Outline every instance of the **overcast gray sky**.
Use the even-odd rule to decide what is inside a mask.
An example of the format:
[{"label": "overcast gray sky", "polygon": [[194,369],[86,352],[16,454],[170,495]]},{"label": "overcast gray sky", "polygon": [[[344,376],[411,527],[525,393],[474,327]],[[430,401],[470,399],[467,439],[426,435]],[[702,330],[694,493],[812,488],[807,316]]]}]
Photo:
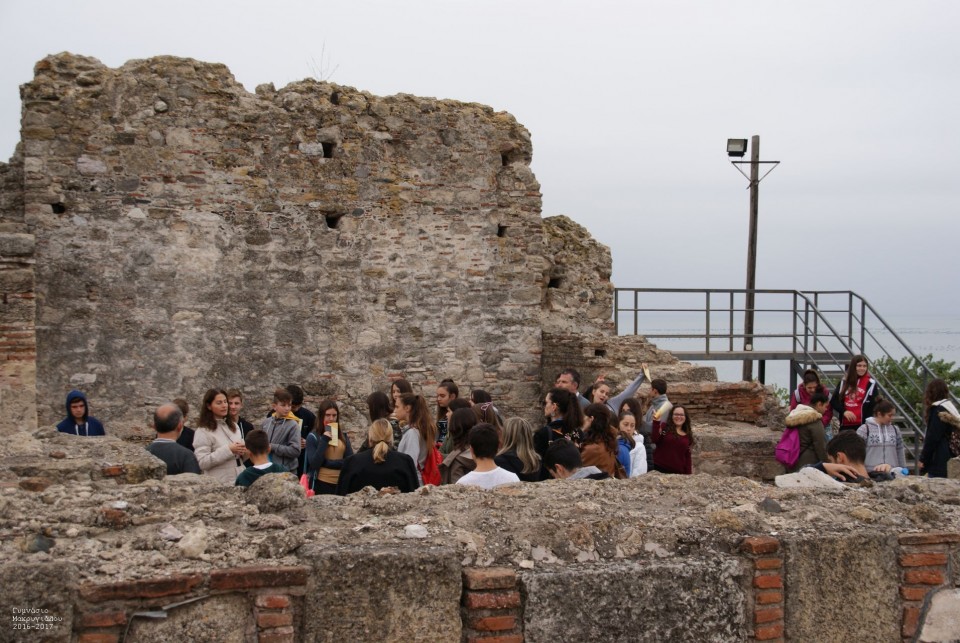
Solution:
[{"label": "overcast gray sky", "polygon": [[727,137],[761,136],[761,159],[783,162],[761,185],[757,286],[763,288],[857,290],[887,315],[960,313],[958,293],[960,188],[960,44],[960,3],[948,0],[783,2],[766,0],[712,2],[510,1],[223,1],[1,0],[0,15],[0,159],[9,157],[19,136],[19,84],[30,81],[35,61],[60,50],[92,56],[115,68],[130,59],[166,54],[224,63],[248,90],[265,81],[280,86],[325,70],[334,82],[383,95],[400,92],[484,103],[513,114],[533,135],[535,172],[542,185],[544,215],[567,214],[613,250],[616,286],[744,287],[748,201],[745,179],[730,165],[724,150]]}]

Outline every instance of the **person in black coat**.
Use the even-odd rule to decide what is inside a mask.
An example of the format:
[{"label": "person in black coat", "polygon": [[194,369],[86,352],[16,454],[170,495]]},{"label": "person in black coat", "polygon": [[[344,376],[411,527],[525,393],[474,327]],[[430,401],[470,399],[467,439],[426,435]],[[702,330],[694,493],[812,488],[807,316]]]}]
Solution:
[{"label": "person in black coat", "polygon": [[378,490],[388,487],[392,487],[404,493],[414,491],[419,485],[416,468],[411,457],[392,449],[393,431],[388,419],[378,419],[372,423],[368,432],[368,441],[371,447],[346,459],[340,472],[336,490],[337,495],[344,496],[359,491],[365,487],[372,486]]},{"label": "person in black coat", "polygon": [[529,423],[522,418],[514,417],[507,420],[504,425],[503,434],[503,441],[500,451],[494,459],[496,465],[503,469],[517,474],[521,481],[530,482],[537,482],[540,478],[541,460],[533,445],[533,431]]},{"label": "person in black coat", "polygon": [[947,462],[953,455],[950,449],[950,439],[953,432],[960,431],[960,414],[950,399],[947,385],[943,379],[935,379],[929,382],[925,391],[924,402],[927,409],[927,429],[920,458],[921,472],[931,477],[947,477]]}]

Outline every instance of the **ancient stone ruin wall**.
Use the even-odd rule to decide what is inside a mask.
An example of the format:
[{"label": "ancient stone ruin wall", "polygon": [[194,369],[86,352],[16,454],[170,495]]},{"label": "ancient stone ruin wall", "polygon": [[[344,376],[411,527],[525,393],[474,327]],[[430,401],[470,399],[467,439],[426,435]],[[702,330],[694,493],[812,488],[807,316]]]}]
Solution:
[{"label": "ancient stone ruin wall", "polygon": [[37,63],[35,80],[23,86],[23,208],[30,231],[36,234],[38,395],[41,424],[62,418],[64,391],[81,386],[117,435],[146,434],[147,412],[160,400],[180,395],[196,401],[208,386],[242,386],[250,404],[262,410],[274,386],[300,381],[313,399],[337,395],[356,419],[366,394],[401,374],[426,387],[444,377],[490,389],[505,413],[530,412],[539,390],[543,277],[539,187],[530,169],[530,134],[510,116],[484,106],[399,95],[383,99],[346,87],[304,80],[278,91],[263,85],[251,96],[223,66],[163,56],[110,69],[93,59],[62,53]]},{"label": "ancient stone ruin wall", "polygon": [[[1,629],[3,641],[117,641],[128,630],[126,640],[166,642],[176,640],[298,641],[345,640],[470,642],[496,635],[503,641],[840,641],[955,640],[960,623],[960,482],[915,477],[832,490],[765,486],[740,477],[646,475],[629,480],[528,482],[488,491],[456,484],[390,496],[368,489],[347,497],[319,496],[307,500],[291,474],[264,476],[246,491],[197,475],[165,476],[165,466],[138,446],[109,436],[94,441],[45,428],[32,435],[21,432],[0,443],[0,577],[5,581],[0,613],[29,607],[50,618],[50,631]],[[163,611],[166,618],[146,618],[143,613]]]},{"label": "ancient stone ruin wall", "polygon": [[23,194],[22,190],[23,174],[22,159],[16,155],[10,164],[0,164],[0,431],[37,427],[34,390],[36,386],[35,288],[33,264],[34,238],[24,220]]}]

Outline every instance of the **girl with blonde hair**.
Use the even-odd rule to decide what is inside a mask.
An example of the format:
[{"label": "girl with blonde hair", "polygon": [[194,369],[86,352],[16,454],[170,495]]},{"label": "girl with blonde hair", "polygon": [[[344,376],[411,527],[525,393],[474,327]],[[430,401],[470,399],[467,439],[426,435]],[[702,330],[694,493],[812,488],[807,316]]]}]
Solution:
[{"label": "girl with blonde hair", "polygon": [[524,482],[537,482],[540,478],[541,460],[533,445],[533,429],[529,422],[519,417],[507,418],[502,433],[503,440],[501,448],[493,461],[501,468],[514,473]]},{"label": "girl with blonde hair", "polygon": [[401,492],[411,492],[419,486],[416,470],[412,458],[393,449],[393,431],[388,419],[377,419],[369,427],[367,441],[370,448],[356,454],[345,461],[340,473],[336,491],[338,495],[344,496],[370,486],[379,490],[385,488],[393,488]]}]

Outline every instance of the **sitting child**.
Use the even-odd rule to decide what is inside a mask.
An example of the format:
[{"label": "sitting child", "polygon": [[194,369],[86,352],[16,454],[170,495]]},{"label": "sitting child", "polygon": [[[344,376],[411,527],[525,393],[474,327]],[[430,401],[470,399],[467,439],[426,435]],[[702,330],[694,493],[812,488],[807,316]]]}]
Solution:
[{"label": "sitting child", "polygon": [[475,468],[458,479],[456,484],[478,486],[488,490],[501,485],[520,482],[519,477],[514,473],[501,468],[494,461],[499,445],[499,435],[495,427],[488,423],[480,423],[469,430],[468,441],[475,463]]},{"label": "sitting child", "polygon": [[236,486],[248,487],[261,477],[270,473],[283,473],[289,471],[285,468],[270,461],[269,456],[271,446],[266,432],[260,429],[256,429],[247,434],[245,445],[249,453],[249,457],[253,464],[238,475],[235,482]]},{"label": "sitting child", "polygon": [[866,442],[866,451],[865,466],[868,471],[890,472],[892,468],[906,468],[906,463],[904,443],[899,428],[892,424],[895,413],[895,406],[888,400],[881,400],[875,405],[873,416],[866,419],[864,424],[857,429],[857,434]]}]

